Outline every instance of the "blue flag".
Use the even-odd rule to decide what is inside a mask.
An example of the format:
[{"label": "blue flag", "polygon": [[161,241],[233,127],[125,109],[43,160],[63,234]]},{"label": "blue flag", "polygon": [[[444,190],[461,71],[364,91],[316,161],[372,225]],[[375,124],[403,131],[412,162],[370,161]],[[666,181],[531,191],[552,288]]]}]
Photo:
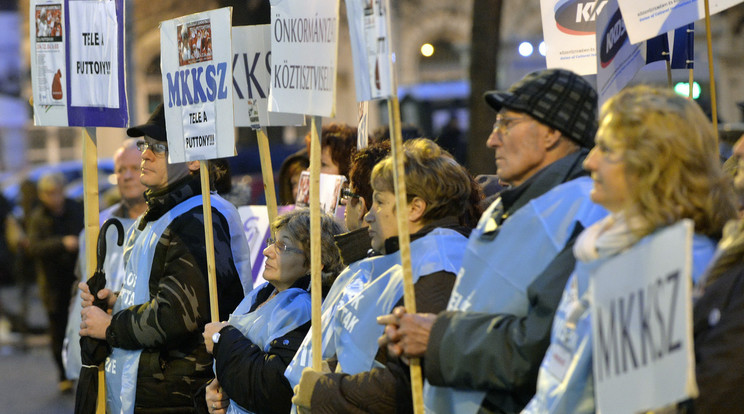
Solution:
[{"label": "blue flag", "polygon": [[694,58],[694,23],[691,23],[674,30],[671,41],[672,45],[670,54],[669,36],[665,33],[646,41],[646,64],[662,60],[671,61],[671,69],[689,69],[693,68]]}]

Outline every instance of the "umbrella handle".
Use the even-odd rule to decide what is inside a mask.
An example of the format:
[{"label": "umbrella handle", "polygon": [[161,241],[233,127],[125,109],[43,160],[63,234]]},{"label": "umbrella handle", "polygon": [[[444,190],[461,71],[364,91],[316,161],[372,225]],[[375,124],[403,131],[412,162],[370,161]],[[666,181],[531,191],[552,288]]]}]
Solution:
[{"label": "umbrella handle", "polygon": [[96,271],[99,272],[103,271],[103,265],[107,250],[106,241],[106,232],[111,225],[115,226],[117,230],[117,245],[123,245],[124,233],[124,229],[122,224],[117,218],[109,218],[103,225],[99,234],[97,245],[97,267]]}]

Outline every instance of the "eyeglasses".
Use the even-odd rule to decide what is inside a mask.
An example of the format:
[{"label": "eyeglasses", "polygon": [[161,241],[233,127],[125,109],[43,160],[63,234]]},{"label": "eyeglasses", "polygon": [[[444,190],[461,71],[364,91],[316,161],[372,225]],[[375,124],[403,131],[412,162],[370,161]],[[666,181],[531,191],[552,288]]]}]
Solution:
[{"label": "eyeglasses", "polygon": [[343,200],[356,199],[361,198],[361,196],[353,192],[349,189],[347,188],[343,188],[341,192],[341,196]]},{"label": "eyeglasses", "polygon": [[498,117],[496,121],[493,126],[493,131],[498,131],[502,135],[506,135],[510,131],[512,127],[522,122],[531,120],[531,118],[524,116],[526,117]]},{"label": "eyeglasses", "polygon": [[300,249],[288,246],[286,243],[281,240],[276,240],[273,238],[268,238],[266,242],[268,246],[274,245],[278,252],[283,253],[288,251],[300,254],[304,254],[304,251]]},{"label": "eyeglasses", "polygon": [[168,152],[168,146],[165,144],[155,142],[153,143],[149,143],[143,140],[141,140],[136,143],[137,149],[141,152],[145,152],[148,148],[155,154],[163,154]]}]

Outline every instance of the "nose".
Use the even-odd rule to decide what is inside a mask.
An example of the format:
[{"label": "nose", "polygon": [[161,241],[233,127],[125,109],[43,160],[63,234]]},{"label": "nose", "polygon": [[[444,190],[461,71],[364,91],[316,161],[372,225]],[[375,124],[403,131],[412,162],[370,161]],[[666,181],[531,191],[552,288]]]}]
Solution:
[{"label": "nose", "polygon": [[273,243],[272,245],[268,245],[262,252],[265,257],[271,257],[275,254],[275,250],[273,247]]},{"label": "nose", "polygon": [[499,133],[498,128],[494,128],[490,134],[488,138],[486,143],[488,148],[497,148],[501,143],[501,138]]},{"label": "nose", "polygon": [[598,154],[598,149],[595,147],[593,147],[585,159],[583,163],[583,168],[588,171],[593,171],[596,169],[596,165]]},{"label": "nose", "polygon": [[366,223],[370,223],[374,221],[374,217],[373,210],[369,210],[364,216],[364,220]]}]

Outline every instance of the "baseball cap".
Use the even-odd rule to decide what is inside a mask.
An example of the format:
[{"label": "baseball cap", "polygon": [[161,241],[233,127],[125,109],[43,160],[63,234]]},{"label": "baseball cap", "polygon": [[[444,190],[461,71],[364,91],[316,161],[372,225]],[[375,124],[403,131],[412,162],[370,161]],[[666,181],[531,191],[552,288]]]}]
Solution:
[{"label": "baseball cap", "polygon": [[145,124],[138,125],[127,129],[127,136],[134,137],[148,136],[155,140],[164,142],[167,141],[167,134],[164,113],[164,108],[162,103],[160,103],[153,112]]}]

